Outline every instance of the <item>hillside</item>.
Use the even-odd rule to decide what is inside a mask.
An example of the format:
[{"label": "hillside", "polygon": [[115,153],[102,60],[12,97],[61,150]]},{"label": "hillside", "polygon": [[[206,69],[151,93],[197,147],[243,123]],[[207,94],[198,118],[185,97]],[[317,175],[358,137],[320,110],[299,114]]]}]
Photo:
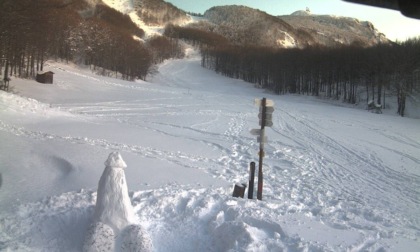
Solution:
[{"label": "hillside", "polygon": [[241,45],[255,45],[273,47],[304,47],[316,43],[310,35],[303,31],[295,28],[282,20],[261,11],[247,7],[234,5],[232,6],[224,6],[214,7],[208,10],[204,14],[204,18],[208,21],[207,25],[205,21],[195,27],[200,27],[222,35],[228,39],[231,43]]},{"label": "hillside", "polygon": [[134,7],[137,9],[137,13],[140,18],[144,22],[148,25],[160,25],[162,26],[168,23],[179,24],[184,23],[191,18],[183,11],[174,6],[173,5],[162,0],[134,0],[133,3]]},{"label": "hillside", "polygon": [[183,11],[179,9],[173,5],[162,0],[101,0],[106,4],[111,7],[125,14],[129,14],[135,22],[142,26],[163,26],[167,24],[167,23],[180,24],[190,20],[190,17]]},{"label": "hillside", "polygon": [[0,50],[2,74],[28,78],[33,78],[38,71],[42,71],[44,62],[51,58],[74,62],[90,66],[95,70],[100,67],[104,72],[109,71],[120,73],[125,79],[144,78],[151,64],[150,56],[143,43],[139,43],[138,39],[144,36],[144,31],[131,21],[130,17],[98,1],[73,0],[69,1],[63,0],[45,0],[35,1],[25,0],[19,1],[5,0],[0,2]]},{"label": "hillside", "polygon": [[339,44],[349,45],[354,43],[367,46],[371,46],[382,43],[389,43],[389,40],[384,35],[374,28],[373,24],[367,21],[360,21],[356,19],[348,17],[342,17],[326,15],[318,15],[312,14],[308,11],[297,11],[297,12],[284,16],[279,16],[279,18],[285,21],[295,28],[303,30],[310,34],[318,44],[329,46],[333,46]]},{"label": "hillside", "polygon": [[29,78],[34,78],[38,71],[43,71],[43,64],[47,59],[63,60],[90,66],[92,70],[100,74],[117,76],[124,79],[145,79],[153,64],[171,57],[178,57],[182,55],[181,49],[177,42],[164,38],[155,39],[153,35],[162,33],[162,26],[156,28],[147,26],[137,14],[139,7],[144,13],[155,13],[149,19],[142,17],[149,22],[172,22],[183,19],[188,19],[187,15],[173,6],[164,2],[146,1],[114,0],[41,0],[37,1],[25,0],[19,1],[5,0],[0,2],[0,65],[1,75],[6,77],[11,76]]}]

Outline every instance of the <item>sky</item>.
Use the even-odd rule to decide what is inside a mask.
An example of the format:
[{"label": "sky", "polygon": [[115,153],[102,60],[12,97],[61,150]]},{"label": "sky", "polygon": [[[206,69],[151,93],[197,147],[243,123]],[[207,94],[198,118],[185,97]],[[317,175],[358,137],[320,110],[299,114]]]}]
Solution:
[{"label": "sky", "polygon": [[384,33],[388,39],[403,41],[409,38],[420,36],[420,20],[409,18],[404,16],[398,11],[361,5],[345,2],[341,0],[295,0],[293,1],[287,0],[214,0],[210,1],[206,0],[164,0],[171,3],[179,8],[190,12],[203,13],[210,8],[214,6],[233,5],[242,5],[261,10],[273,15],[287,15],[299,10],[304,10],[308,7],[313,14],[324,14],[357,18],[362,21],[370,21],[378,31]]}]

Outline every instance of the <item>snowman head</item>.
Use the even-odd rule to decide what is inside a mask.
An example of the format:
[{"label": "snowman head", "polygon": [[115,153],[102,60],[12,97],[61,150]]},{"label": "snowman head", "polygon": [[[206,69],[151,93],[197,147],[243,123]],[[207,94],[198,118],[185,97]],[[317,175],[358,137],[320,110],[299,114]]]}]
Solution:
[{"label": "snowman head", "polygon": [[113,152],[111,153],[110,153],[108,158],[104,163],[106,167],[117,168],[126,168],[127,166],[123,159],[122,158],[119,152]]}]

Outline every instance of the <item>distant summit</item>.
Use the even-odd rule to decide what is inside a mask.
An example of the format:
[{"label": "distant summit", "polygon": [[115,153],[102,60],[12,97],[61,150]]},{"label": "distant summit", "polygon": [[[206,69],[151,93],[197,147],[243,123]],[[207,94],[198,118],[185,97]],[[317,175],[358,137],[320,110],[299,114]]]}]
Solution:
[{"label": "distant summit", "polygon": [[310,16],[311,14],[310,10],[308,8],[305,10],[299,10],[292,13],[291,16]]}]

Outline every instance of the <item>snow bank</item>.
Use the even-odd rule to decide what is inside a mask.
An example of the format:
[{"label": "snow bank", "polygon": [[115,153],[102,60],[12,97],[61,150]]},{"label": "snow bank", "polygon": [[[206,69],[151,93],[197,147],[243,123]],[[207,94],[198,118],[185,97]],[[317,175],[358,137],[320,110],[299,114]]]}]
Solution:
[{"label": "snow bank", "polygon": [[25,115],[45,116],[49,117],[50,116],[73,116],[70,114],[62,111],[58,108],[52,108],[50,104],[46,104],[38,101],[38,100],[32,98],[20,96],[16,94],[10,93],[5,92],[0,90],[0,109],[9,113],[17,113]]},{"label": "snow bank", "polygon": [[[158,190],[148,190],[132,193],[130,198],[133,203],[140,225],[136,226],[128,226],[120,240],[112,240],[115,236],[112,228],[108,228],[102,224],[96,224],[103,230],[94,234],[98,248],[105,244],[121,248],[130,244],[143,240],[153,243],[154,251],[166,252],[197,251],[354,251],[415,251],[419,244],[413,240],[401,237],[395,233],[376,230],[374,226],[367,223],[351,228],[338,227],[324,222],[324,216],[312,217],[302,212],[292,212],[287,204],[271,199],[266,201],[248,200],[230,197],[231,188],[200,188],[182,185],[170,184]],[[2,247],[14,251],[81,251],[83,246],[83,237],[93,214],[95,192],[82,191],[67,193],[38,202],[21,206],[17,214],[6,219],[1,219],[0,226],[4,232],[0,233],[0,237],[3,242]],[[150,240],[142,238],[144,233],[150,234]],[[97,239],[100,232],[104,239]],[[381,243],[376,243],[379,238]]]}]

